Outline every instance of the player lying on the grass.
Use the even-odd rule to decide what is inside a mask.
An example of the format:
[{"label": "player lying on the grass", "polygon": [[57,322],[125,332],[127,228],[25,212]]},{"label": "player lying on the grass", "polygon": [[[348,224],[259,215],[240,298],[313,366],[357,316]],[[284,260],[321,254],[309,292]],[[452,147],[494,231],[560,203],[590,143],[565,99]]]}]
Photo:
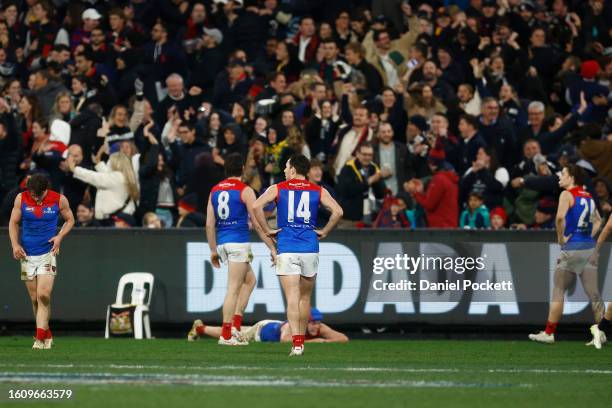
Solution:
[{"label": "player lying on the grass", "polygon": [[[590,331],[594,338],[586,345],[594,345],[597,349],[601,349],[602,345],[607,342],[606,333],[604,333],[612,328],[612,302],[609,302],[604,316],[599,323],[591,326]],[[597,264],[599,252],[610,233],[612,233],[612,217],[609,217],[607,222],[602,231],[597,241],[593,256],[593,263]]]},{"label": "player lying on the grass", "polygon": [[244,170],[244,158],[238,153],[232,153],[226,157],[224,165],[227,178],[213,187],[208,200],[207,211],[206,234],[211,253],[211,262],[215,268],[220,268],[220,262],[228,263],[228,276],[227,291],[223,306],[223,324],[218,343],[222,345],[244,345],[249,344],[240,337],[241,322],[243,313],[256,282],[250,263],[253,257],[251,252],[249,228],[249,214],[253,226],[263,241],[270,249],[273,263],[275,262],[276,250],[271,239],[264,235],[252,212],[252,206],[255,201],[256,197],[253,189],[240,180]]},{"label": "player lying on the grass", "polygon": [[[287,318],[292,336],[292,348],[290,356],[298,356],[303,354],[306,329],[310,311],[310,302],[318,268],[319,239],[325,238],[342,217],[343,210],[326,189],[308,181],[306,177],[310,167],[310,162],[305,156],[297,154],[291,157],[287,162],[284,172],[286,181],[270,186],[254,203],[253,210],[258,221],[267,236],[276,236],[278,249],[276,268],[287,303]],[[276,202],[278,230],[271,230],[264,215],[263,208],[271,202]],[[327,224],[320,231],[316,229],[319,204],[328,209],[331,215]]]},{"label": "player lying on the grass", "polygon": [[584,171],[578,166],[571,164],[563,168],[559,182],[559,186],[564,189],[560,196],[559,204],[556,217],[556,227],[558,242],[562,249],[557,261],[554,275],[553,292],[549,308],[548,320],[544,331],[529,335],[530,340],[550,344],[554,343],[557,326],[563,312],[565,292],[579,275],[585,291],[591,302],[595,323],[599,322],[602,317],[604,309],[604,304],[599,293],[596,260],[592,257],[595,246],[594,236],[600,228],[601,220],[593,199],[589,193],[583,188],[585,179]]},{"label": "player lying on the grass", "polygon": [[[243,326],[242,335],[246,341],[265,342],[288,342],[292,341],[292,334],[289,325],[287,321],[271,320],[263,320],[256,323],[252,326]],[[311,308],[310,314],[305,335],[305,342],[348,342],[348,337],[343,333],[337,331],[322,322],[323,316],[321,312],[315,308]],[[195,341],[199,336],[206,335],[214,338],[218,338],[222,330],[220,326],[208,326],[203,324],[201,320],[196,320],[188,336],[188,341]]]},{"label": "player lying on the grass", "polygon": [[[35,341],[32,348],[37,349],[51,349],[53,341],[52,334],[49,327],[51,295],[56,274],[56,257],[59,253],[61,242],[74,225],[74,218],[66,197],[50,189],[48,180],[43,174],[34,174],[27,181],[26,190],[18,195],[15,200],[9,223],[9,232],[14,259],[21,261],[21,280],[24,281],[31,301],[36,322],[36,330]],[[60,213],[64,220],[61,230],[57,234],[58,217]],[[19,225],[21,221],[21,232]]]}]

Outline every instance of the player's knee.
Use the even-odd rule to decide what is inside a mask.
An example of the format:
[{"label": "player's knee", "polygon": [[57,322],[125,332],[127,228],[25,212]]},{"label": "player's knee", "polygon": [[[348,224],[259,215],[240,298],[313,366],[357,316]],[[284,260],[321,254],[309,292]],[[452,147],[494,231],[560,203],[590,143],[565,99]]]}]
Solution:
[{"label": "player's knee", "polygon": [[43,293],[38,293],[37,297],[37,301],[39,304],[48,305],[50,302],[50,294],[46,292],[41,292]]},{"label": "player's knee", "polygon": [[35,296],[31,296],[30,298],[31,300],[32,306],[36,308],[38,305],[38,298],[35,294]]}]

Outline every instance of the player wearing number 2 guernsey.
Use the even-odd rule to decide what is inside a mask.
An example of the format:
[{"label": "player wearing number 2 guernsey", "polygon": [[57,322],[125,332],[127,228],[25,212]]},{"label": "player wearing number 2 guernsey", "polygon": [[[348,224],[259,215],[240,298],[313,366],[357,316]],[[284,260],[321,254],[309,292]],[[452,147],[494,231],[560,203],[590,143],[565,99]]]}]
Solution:
[{"label": "player wearing number 2 guernsey", "polygon": [[563,312],[564,295],[566,291],[579,275],[585,291],[591,302],[595,323],[599,322],[603,315],[604,305],[599,292],[596,259],[593,255],[595,246],[594,236],[600,228],[601,220],[592,197],[583,187],[585,179],[584,171],[579,167],[573,164],[563,168],[558,185],[565,190],[561,194],[556,219],[557,239],[561,249],[554,274],[552,298],[549,308],[548,320],[544,331],[528,335],[531,340],[549,344],[554,343],[557,326]]},{"label": "player wearing number 2 guernsey", "polygon": [[[305,334],[310,310],[310,300],[316,277],[318,266],[319,239],[326,237],[343,215],[342,209],[326,190],[306,180],[310,165],[309,160],[302,155],[294,155],[287,162],[284,172],[287,181],[271,186],[255,202],[253,208],[254,215],[266,235],[277,237],[278,254],[276,268],[287,302],[287,318],[291,331],[293,344],[290,356],[303,355]],[[277,210],[277,230],[270,230],[263,211],[264,206],[272,202],[276,202]],[[318,209],[320,204],[331,212],[330,219],[323,229],[316,231]]]},{"label": "player wearing number 2 guernsey", "polygon": [[[256,198],[253,190],[240,180],[244,169],[244,161],[240,153],[229,154],[225,159],[225,171],[227,178],[213,187],[210,194],[207,209],[206,233],[211,254],[211,262],[215,268],[220,268],[220,262],[228,264],[228,282],[227,291],[223,306],[223,320],[222,331],[218,343],[222,345],[247,345],[240,332],[243,313],[256,282],[255,277],[250,265],[253,258],[249,241],[249,210]],[[273,262],[275,255],[275,248],[270,238],[265,236],[253,216],[253,225],[262,239],[272,251]],[[200,334],[201,322],[196,319],[188,336],[188,340],[196,340]]]}]

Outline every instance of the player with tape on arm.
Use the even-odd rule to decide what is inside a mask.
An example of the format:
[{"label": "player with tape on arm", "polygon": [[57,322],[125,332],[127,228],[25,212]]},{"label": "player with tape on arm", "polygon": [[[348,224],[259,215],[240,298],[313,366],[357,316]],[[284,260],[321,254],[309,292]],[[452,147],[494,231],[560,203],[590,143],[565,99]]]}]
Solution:
[{"label": "player with tape on arm", "polygon": [[[319,240],[325,238],[336,225],[343,215],[342,209],[326,189],[308,181],[306,177],[310,167],[310,162],[304,155],[294,155],[287,162],[284,170],[286,181],[271,186],[254,202],[253,211],[265,234],[270,237],[276,236],[278,253],[276,263],[276,272],[279,277],[287,303],[287,317],[292,337],[292,348],[290,356],[298,356],[303,354],[305,336],[311,309],[311,296],[318,269]],[[263,207],[272,202],[276,202],[278,230],[271,230],[264,215]],[[328,209],[331,215],[327,224],[321,229],[316,229],[319,204]]]}]

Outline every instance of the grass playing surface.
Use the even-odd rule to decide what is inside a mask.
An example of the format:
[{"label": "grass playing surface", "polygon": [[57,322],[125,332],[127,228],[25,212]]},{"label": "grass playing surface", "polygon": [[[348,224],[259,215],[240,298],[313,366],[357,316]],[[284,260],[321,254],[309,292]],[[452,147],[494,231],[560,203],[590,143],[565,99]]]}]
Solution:
[{"label": "grass playing surface", "polygon": [[[61,406],[114,408],[123,407],[262,407],[266,406],[361,407],[445,406],[462,407],[488,406],[503,407],[548,406],[594,407],[608,406],[612,383],[612,346],[598,350],[578,342],[560,342],[551,346],[522,341],[354,341],[347,344],[307,344],[305,355],[300,358],[288,358],[289,344],[252,344],[247,347],[221,347],[211,339],[191,343],[176,339],[140,341],[119,339],[113,340],[72,337],[58,337],[53,350],[32,350],[30,337],[0,337],[0,406],[26,407]],[[8,399],[9,389],[72,389],[74,394],[69,401],[17,401]]]}]

